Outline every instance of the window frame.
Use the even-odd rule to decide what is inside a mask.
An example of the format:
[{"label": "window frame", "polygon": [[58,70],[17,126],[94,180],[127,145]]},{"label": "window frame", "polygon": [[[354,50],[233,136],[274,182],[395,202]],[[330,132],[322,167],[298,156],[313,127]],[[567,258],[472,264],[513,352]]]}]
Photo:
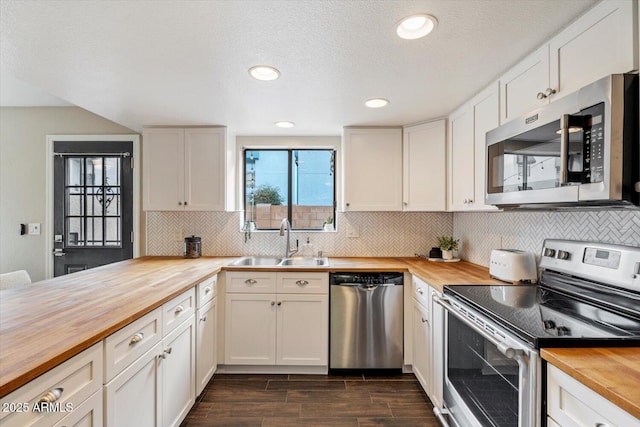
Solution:
[{"label": "window frame", "polygon": [[[249,220],[247,217],[247,187],[246,183],[247,175],[247,170],[246,151],[280,151],[287,152],[287,218],[291,226],[291,231],[302,232],[322,232],[324,228],[311,228],[307,229],[295,228],[292,220],[293,210],[292,198],[293,194],[293,175],[292,171],[293,161],[293,153],[296,151],[330,151],[332,157],[331,162],[333,186],[332,214],[334,225],[334,230],[337,229],[337,220],[336,216],[337,210],[337,149],[330,147],[299,147],[284,146],[280,147],[242,147],[241,153],[242,171],[242,208],[244,219],[243,223],[246,224]],[[255,231],[260,232],[268,232],[279,231],[279,228],[256,228]]]}]

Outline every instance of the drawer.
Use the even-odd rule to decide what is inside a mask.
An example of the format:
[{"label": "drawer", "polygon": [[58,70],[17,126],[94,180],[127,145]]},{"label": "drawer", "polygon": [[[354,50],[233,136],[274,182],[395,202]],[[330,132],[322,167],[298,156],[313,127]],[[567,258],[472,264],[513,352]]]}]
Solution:
[{"label": "drawer", "polygon": [[216,275],[199,283],[196,288],[197,298],[197,308],[203,307],[206,303],[210,301],[215,297],[217,289],[217,275]]},{"label": "drawer", "polygon": [[320,294],[328,294],[328,273],[291,272],[286,272],[282,273],[277,273],[277,293],[297,293]]},{"label": "drawer", "polygon": [[195,314],[196,300],[196,292],[194,287],[175,298],[164,304],[162,308],[163,312],[163,336],[165,336],[184,321]]},{"label": "drawer", "polygon": [[231,293],[275,293],[277,289],[277,272],[253,272],[249,273],[245,272],[226,272],[225,281],[225,286],[226,292]]},{"label": "drawer", "polygon": [[115,376],[132,363],[162,339],[162,309],[158,308],[153,311],[138,319],[109,336],[105,340],[105,383],[111,381]]},{"label": "drawer", "polygon": [[548,363],[547,378],[547,389],[548,415],[558,424],[564,427],[600,426],[617,427],[640,427],[640,420],[633,416],[594,391],[554,366]]},{"label": "drawer", "polygon": [[412,288],[414,298],[429,311],[430,307],[429,303],[431,296],[431,290],[429,286],[425,282],[418,278],[412,275]]},{"label": "drawer", "polygon": [[[61,364],[4,397],[0,401],[0,424],[4,427],[20,427],[36,425],[49,426],[53,425],[75,409],[96,392],[101,389],[103,380],[103,343],[100,342]],[[43,412],[38,412],[38,407]]]}]

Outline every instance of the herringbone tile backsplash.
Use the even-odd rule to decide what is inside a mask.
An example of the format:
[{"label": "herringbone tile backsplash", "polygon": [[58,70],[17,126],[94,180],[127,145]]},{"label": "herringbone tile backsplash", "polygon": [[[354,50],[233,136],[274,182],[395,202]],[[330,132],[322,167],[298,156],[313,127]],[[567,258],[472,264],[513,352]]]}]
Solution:
[{"label": "herringbone tile backsplash", "polygon": [[[429,249],[437,243],[437,236],[453,234],[453,217],[451,213],[351,212],[337,214],[337,232],[291,232],[292,243],[297,238],[301,246],[309,238],[316,251],[321,250],[329,256],[412,256],[416,253],[428,253]],[[202,237],[202,255],[230,256],[245,255],[277,255],[283,253],[285,248],[284,238],[276,232],[254,232],[246,242],[244,233],[240,231],[242,216],[239,212],[146,212],[147,255],[183,255],[183,237],[193,235]],[[347,236],[348,225],[355,228],[359,231],[359,237],[353,238]]]},{"label": "herringbone tile backsplash", "polygon": [[[436,236],[452,234],[462,240],[458,257],[488,267],[490,251],[495,248],[509,248],[534,252],[538,257],[545,238],[556,238],[595,241],[640,246],[640,211],[612,211],[592,212],[501,212],[447,213],[361,212],[337,213],[338,232],[292,232],[292,239],[298,239],[301,245],[309,237],[316,250],[321,250],[329,256],[412,256],[416,253],[425,253],[436,244]],[[201,237],[203,255],[231,256],[244,255],[276,255],[284,252],[284,239],[274,232],[254,232],[245,244],[244,233],[240,231],[242,214],[236,212],[146,212],[147,255],[182,255],[184,237],[192,234]],[[346,235],[348,226],[355,227],[359,232],[359,237],[351,238]]]},{"label": "herringbone tile backsplash", "polygon": [[551,238],[592,241],[636,246],[640,246],[640,211],[610,210],[611,211],[577,212],[500,212],[454,213],[454,237],[461,239],[460,257],[477,264],[488,266],[491,249],[498,248],[518,249],[535,253],[538,258],[545,238]]}]

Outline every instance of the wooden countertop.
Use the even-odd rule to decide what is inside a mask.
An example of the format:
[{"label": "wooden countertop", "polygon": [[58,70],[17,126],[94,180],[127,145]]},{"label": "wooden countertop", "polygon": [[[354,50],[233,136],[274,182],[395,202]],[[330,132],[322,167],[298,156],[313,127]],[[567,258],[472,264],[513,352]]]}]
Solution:
[{"label": "wooden countertop", "polygon": [[640,348],[550,348],[541,350],[542,358],[555,366],[634,416],[640,419]]},{"label": "wooden countertop", "polygon": [[[0,397],[4,396],[116,331],[224,268],[231,270],[252,269],[256,267],[227,267],[236,257],[185,259],[178,257],[142,257],[35,283],[29,286],[2,291],[0,298]],[[344,257],[331,259],[328,267],[317,268],[291,267],[267,268],[280,271],[390,271],[411,272],[441,291],[445,283],[496,283],[489,278],[487,269],[464,261],[456,263],[434,263],[418,258],[373,258]]]}]

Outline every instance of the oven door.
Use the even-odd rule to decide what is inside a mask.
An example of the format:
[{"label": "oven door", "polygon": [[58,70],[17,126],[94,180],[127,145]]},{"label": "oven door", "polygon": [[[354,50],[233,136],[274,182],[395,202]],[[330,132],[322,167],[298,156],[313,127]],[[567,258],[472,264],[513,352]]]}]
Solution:
[{"label": "oven door", "polygon": [[539,358],[537,353],[474,311],[444,297],[436,301],[446,310],[445,325],[444,407],[434,411],[444,426],[463,427],[536,427],[540,425],[540,403]]}]

